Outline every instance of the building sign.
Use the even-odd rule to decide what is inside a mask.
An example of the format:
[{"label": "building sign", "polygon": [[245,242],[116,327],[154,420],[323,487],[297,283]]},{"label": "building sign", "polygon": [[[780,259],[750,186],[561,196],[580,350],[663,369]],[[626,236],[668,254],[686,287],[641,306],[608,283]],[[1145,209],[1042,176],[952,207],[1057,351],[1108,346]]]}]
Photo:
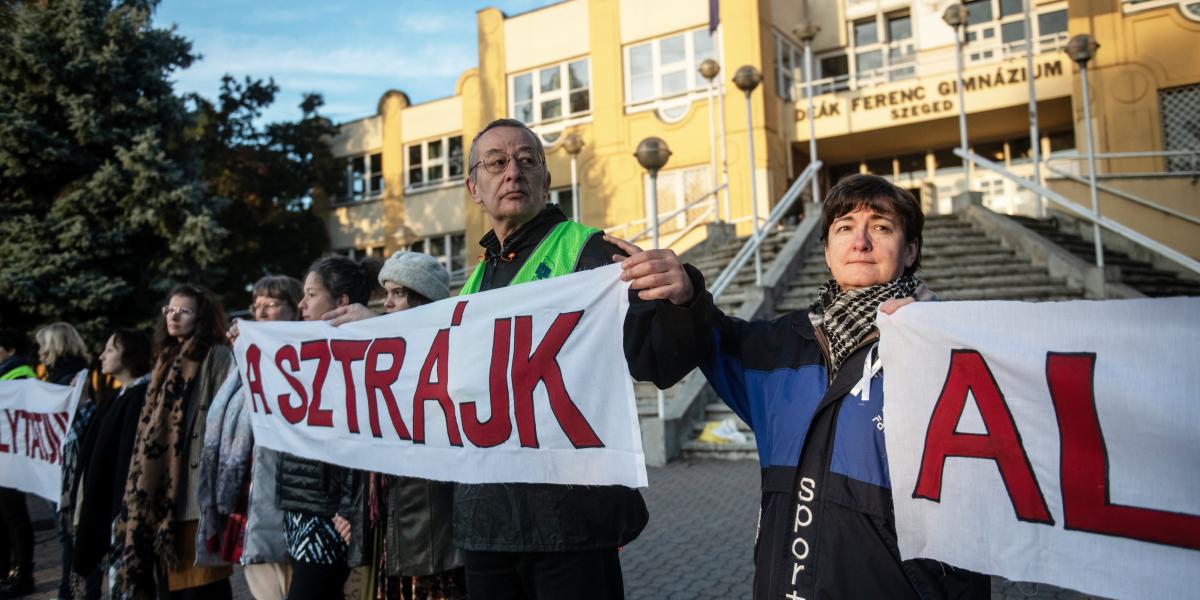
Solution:
[{"label": "building sign", "polygon": [[[814,100],[814,111],[818,138],[954,116],[958,111],[957,78],[951,73],[934,78],[915,79],[856,90],[818,96]],[[1023,60],[1013,60],[964,71],[963,88],[968,113],[974,113],[1028,103],[1028,70]],[[1067,60],[1061,56],[1052,56],[1035,61],[1033,76],[1039,100],[1069,96],[1071,92],[1071,78]],[[807,102],[798,101],[796,111],[798,139],[808,139]]]}]

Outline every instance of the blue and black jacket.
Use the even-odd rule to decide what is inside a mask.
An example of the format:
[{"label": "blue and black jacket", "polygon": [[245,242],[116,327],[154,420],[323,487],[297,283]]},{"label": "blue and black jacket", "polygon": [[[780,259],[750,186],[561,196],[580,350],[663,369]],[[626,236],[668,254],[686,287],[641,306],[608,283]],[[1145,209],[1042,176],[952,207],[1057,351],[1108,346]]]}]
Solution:
[{"label": "blue and black jacket", "polygon": [[[718,394],[755,432],[762,475],[761,513],[755,549],[754,597],[775,599],[854,598],[945,598],[988,597],[988,578],[927,560],[899,560],[884,439],[882,374],[867,378],[870,393],[852,392],[864,377],[863,364],[878,335],[870,336],[848,357],[835,377],[831,378],[825,336],[802,310],[768,321],[745,321],[722,314],[705,291],[684,307],[658,301],[654,310],[630,310],[625,320],[625,353],[634,377],[667,388],[698,366]],[[686,267],[695,290],[705,290],[703,278],[693,267]]]}]

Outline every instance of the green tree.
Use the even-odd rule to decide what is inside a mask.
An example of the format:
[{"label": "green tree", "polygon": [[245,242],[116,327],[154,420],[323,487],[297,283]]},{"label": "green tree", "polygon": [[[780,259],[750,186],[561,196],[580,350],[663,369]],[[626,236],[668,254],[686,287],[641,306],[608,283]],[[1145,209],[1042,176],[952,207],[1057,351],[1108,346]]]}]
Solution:
[{"label": "green tree", "polygon": [[262,111],[273,103],[278,89],[273,80],[244,79],[241,83],[227,74],[222,80],[221,91],[215,103],[196,95],[189,97],[195,106],[195,134],[203,164],[203,177],[210,193],[229,201],[219,220],[229,234],[224,243],[232,259],[225,265],[220,291],[227,306],[241,307],[250,299],[246,289],[264,274],[298,275],[329,246],[325,225],[312,211],[313,202],[338,189],[343,175],[325,140],[337,132],[329,121],[317,113],[324,100],[318,94],[306,94],[299,107],[302,114],[300,120],[259,125]]},{"label": "green tree", "polygon": [[6,325],[26,329],[45,321],[68,320],[95,342],[111,327],[148,321],[163,291],[180,280],[219,284],[226,232],[216,218],[221,206],[205,192],[190,135],[191,118],[182,99],[174,94],[169,75],[193,62],[190,43],[175,32],[151,25],[154,0],[58,0],[5,2],[0,28],[0,318]]}]

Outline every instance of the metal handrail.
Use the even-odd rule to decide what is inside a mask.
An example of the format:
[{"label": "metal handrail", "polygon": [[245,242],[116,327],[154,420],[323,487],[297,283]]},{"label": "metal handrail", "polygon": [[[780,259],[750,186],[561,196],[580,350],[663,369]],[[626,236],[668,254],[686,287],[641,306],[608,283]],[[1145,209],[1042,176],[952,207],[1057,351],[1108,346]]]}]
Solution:
[{"label": "metal handrail", "polygon": [[[1097,183],[1097,188],[1112,195],[1120,197],[1138,204],[1161,212],[1170,216],[1200,225],[1200,218],[1173,209],[1113,187]],[[1047,170],[1057,175],[1079,183],[1088,184],[1088,180],[1081,176],[1061,170],[1047,164]]]},{"label": "metal handrail", "polygon": [[714,281],[710,289],[714,301],[721,296],[748,260],[759,252],[762,243],[769,234],[771,230],[790,209],[819,170],[823,163],[819,160],[814,160],[791,185],[772,210],[765,224],[749,237],[732,260]]},{"label": "metal handrail", "polygon": [[1059,194],[1013,173],[1004,167],[970,152],[964,153],[957,148],[952,151],[960,157],[1001,176],[1052,201],[1068,212],[1086,221],[1097,225],[1128,240],[1163,256],[1193,272],[1200,274],[1200,262],[1120,223],[1099,215],[1095,215]]},{"label": "metal handrail", "polygon": [[[722,184],[715,189],[709,192],[697,199],[681,207],[664,214],[660,214],[658,222],[660,226],[676,217],[678,215],[694,208],[699,204],[714,196],[727,187],[727,184]],[[628,227],[636,223],[642,223],[648,221],[648,218],[643,218],[625,224],[613,226],[605,229],[605,233],[611,233],[619,229]],[[652,231],[653,227],[647,227],[632,237],[626,238],[628,242],[633,243],[644,237]],[[705,216],[709,216],[712,211],[706,211]]]},{"label": "metal handrail", "polygon": [[[1157,151],[1139,151],[1096,153],[1095,158],[1099,160],[1109,159],[1130,158],[1147,158],[1171,156],[1200,155],[1200,149],[1191,149],[1187,150]],[[1057,159],[1074,160],[1087,160],[1088,156],[1074,152],[1064,152],[1051,155],[1047,160]]]}]

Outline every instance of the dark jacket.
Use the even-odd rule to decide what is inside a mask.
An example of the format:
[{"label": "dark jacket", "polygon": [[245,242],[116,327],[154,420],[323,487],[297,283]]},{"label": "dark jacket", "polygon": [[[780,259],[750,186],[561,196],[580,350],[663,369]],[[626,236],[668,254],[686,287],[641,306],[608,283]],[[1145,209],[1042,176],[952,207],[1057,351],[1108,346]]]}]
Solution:
[{"label": "dark jacket", "polygon": [[306,513],[330,519],[337,514],[347,515],[358,510],[354,500],[359,496],[356,492],[359,487],[355,470],[289,454],[282,452],[277,473],[277,486],[276,505],[281,510]]},{"label": "dark jacket", "polygon": [[[513,483],[509,484],[459,484],[455,485],[453,526],[455,543],[464,550],[510,552],[553,552],[611,548],[627,544],[638,536],[649,518],[645,504],[638,490],[620,486],[575,486]],[[485,268],[480,291],[506,287],[540,242],[565,216],[556,205],[550,205],[511,235],[503,248],[491,230],[480,241],[485,251]],[[582,271],[611,264],[611,256],[623,253],[597,235],[586,243],[576,269]]]},{"label": "dark jacket", "polygon": [[715,307],[699,272],[689,266],[687,271],[698,294],[689,306],[678,306],[656,301],[656,311],[630,310],[625,321],[625,352],[634,377],[665,387],[672,385],[698,365],[721,398],[754,430],[763,474],[759,531],[755,549],[754,598],[940,598],[987,597],[990,583],[986,577],[927,560],[899,561],[882,424],[883,375],[873,378],[868,402],[850,393],[863,375],[863,362],[878,333],[861,343],[830,382],[825,337],[802,310],[768,321],[747,322],[727,316]]},{"label": "dark jacket", "polygon": [[388,485],[386,493],[387,501],[384,537],[387,550],[385,569],[388,576],[413,575],[431,575],[444,572],[463,565],[462,551],[453,544],[452,515],[454,483],[407,477],[394,477]]}]

